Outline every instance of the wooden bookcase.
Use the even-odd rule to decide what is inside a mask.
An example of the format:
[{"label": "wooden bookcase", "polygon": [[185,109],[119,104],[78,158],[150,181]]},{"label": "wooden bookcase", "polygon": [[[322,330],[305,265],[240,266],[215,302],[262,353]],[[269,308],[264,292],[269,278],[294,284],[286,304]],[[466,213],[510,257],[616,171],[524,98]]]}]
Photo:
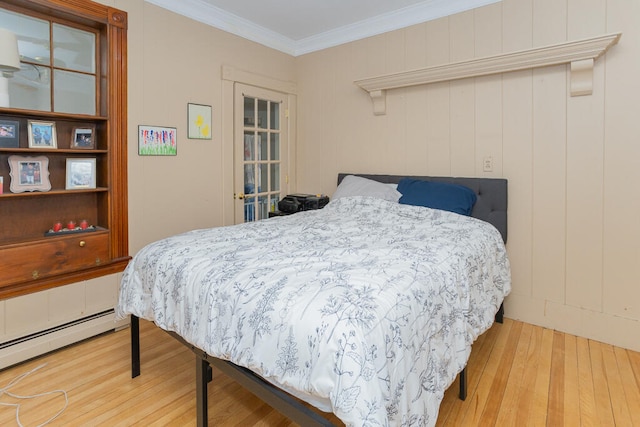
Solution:
[{"label": "wooden bookcase", "polygon": [[[2,7],[11,11],[40,18],[89,27],[97,31],[96,115],[72,114],[12,108],[0,108],[0,120],[18,123],[19,135],[17,147],[0,147],[0,174],[4,181],[0,198],[0,299],[8,298],[122,271],[130,259],[128,252],[127,162],[127,13],[88,0],[3,0]],[[14,156],[29,158],[44,156],[48,161],[50,191],[11,192],[11,179],[21,179],[15,171],[12,178],[10,160]],[[95,188],[66,189],[66,164],[68,159],[95,159]],[[57,141],[57,148],[29,148],[28,135],[28,121],[55,122]],[[84,218],[92,226],[89,231],[47,233],[56,221],[74,220],[79,223]],[[75,128],[94,128],[94,148],[74,148],[72,141]]]}]

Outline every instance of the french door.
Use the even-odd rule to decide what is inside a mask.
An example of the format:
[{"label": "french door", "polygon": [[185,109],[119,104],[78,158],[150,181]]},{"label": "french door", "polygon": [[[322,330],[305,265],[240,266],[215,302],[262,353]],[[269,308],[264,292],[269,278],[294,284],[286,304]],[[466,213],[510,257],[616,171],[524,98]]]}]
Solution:
[{"label": "french door", "polygon": [[235,223],[249,222],[267,218],[269,212],[277,210],[277,203],[287,190],[287,147],[288,135],[285,114],[288,108],[286,95],[276,92],[237,83],[235,87],[234,144],[234,173]]}]

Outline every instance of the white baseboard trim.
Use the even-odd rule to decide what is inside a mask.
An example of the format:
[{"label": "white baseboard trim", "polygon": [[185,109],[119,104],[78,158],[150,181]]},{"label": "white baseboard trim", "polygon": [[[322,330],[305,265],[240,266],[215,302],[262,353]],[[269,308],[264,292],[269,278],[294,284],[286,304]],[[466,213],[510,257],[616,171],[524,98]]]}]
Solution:
[{"label": "white baseboard trim", "polygon": [[505,316],[512,319],[517,320],[589,339],[598,341],[634,351],[640,351],[640,320],[622,317],[609,313],[599,312],[579,307],[575,307],[542,299],[537,299],[527,295],[512,293],[505,301]]},{"label": "white baseboard trim", "polygon": [[120,326],[120,322],[115,322],[115,315],[112,309],[53,328],[0,344],[0,370],[11,366],[85,339],[113,330]]}]

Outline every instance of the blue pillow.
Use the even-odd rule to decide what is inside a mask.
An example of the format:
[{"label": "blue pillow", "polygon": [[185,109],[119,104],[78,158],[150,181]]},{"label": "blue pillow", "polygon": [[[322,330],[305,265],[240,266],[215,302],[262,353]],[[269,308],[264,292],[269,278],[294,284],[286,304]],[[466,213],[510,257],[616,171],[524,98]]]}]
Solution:
[{"label": "blue pillow", "polygon": [[403,178],[399,183],[397,189],[402,195],[398,203],[444,210],[460,214],[469,216],[477,199],[475,192],[469,188],[462,185],[439,182],[427,181],[408,178]]}]

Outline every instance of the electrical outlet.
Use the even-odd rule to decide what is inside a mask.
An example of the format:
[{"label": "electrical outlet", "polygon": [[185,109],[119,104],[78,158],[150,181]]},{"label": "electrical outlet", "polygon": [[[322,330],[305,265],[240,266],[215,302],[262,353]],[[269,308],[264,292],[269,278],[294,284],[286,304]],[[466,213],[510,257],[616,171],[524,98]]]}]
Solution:
[{"label": "electrical outlet", "polygon": [[487,156],[483,158],[483,171],[486,172],[492,172],[493,170],[493,161],[491,156]]}]

